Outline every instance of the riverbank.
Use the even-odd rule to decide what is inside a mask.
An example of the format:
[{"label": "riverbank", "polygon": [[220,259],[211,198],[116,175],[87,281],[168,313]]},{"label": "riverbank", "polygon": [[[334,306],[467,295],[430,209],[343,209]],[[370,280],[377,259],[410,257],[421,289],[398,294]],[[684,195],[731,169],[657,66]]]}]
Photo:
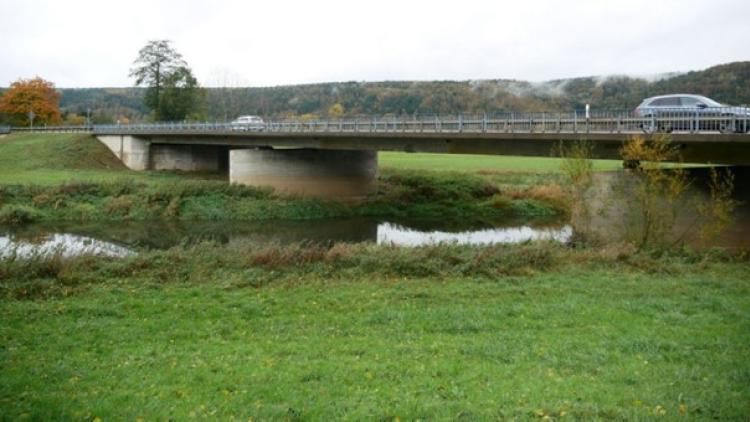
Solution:
[{"label": "riverbank", "polygon": [[399,248],[367,244],[323,246],[300,245],[261,247],[239,242],[221,246],[209,243],[117,259],[81,257],[65,261],[55,257],[0,261],[0,339],[0,413],[10,418],[55,419],[158,419],[200,417],[227,419],[502,419],[507,418],[648,419],[660,416],[741,419],[747,414],[750,395],[747,328],[750,324],[750,267],[746,257],[717,252],[697,253],[686,251],[658,255],[638,253],[622,245],[589,251],[548,243],[486,247],[450,246]]}]

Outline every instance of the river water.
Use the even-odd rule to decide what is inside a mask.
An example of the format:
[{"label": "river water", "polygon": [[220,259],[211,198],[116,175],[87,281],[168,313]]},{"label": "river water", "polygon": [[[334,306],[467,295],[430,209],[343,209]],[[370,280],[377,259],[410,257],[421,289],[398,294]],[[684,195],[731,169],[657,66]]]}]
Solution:
[{"label": "river water", "polygon": [[406,246],[416,246],[442,243],[475,244],[516,243],[544,239],[565,242],[572,236],[572,228],[561,220],[537,220],[527,221],[509,220],[487,224],[471,224],[430,220],[389,221],[364,218],[278,221],[224,221],[218,222],[178,221],[113,222],[80,224],[70,223],[36,224],[19,227],[0,227],[0,257],[25,256],[58,252],[65,256],[84,254],[95,254],[109,256],[127,256],[140,250],[164,249],[177,245],[187,245],[205,241],[221,243],[246,242],[261,245],[306,242],[324,244],[343,242],[368,242]]},{"label": "river water", "polygon": [[[66,256],[81,254],[96,254],[110,256],[126,256],[143,250],[168,248],[178,245],[187,245],[208,241],[224,244],[237,241],[261,245],[306,242],[325,244],[341,242],[365,242],[410,246],[450,243],[482,245],[502,243],[516,243],[544,239],[566,243],[573,235],[573,227],[581,222],[570,223],[563,219],[513,219],[481,223],[438,220],[389,220],[369,218],[340,219],[277,221],[164,221],[75,223],[65,222],[38,224],[15,227],[0,227],[0,257],[56,253]],[[678,220],[675,231],[684,234],[684,242],[694,247],[708,247],[717,246],[732,249],[750,249],[750,168],[733,168],[735,176],[734,198],[740,202],[734,213],[734,221],[728,229],[718,237],[707,241],[698,237],[698,219],[686,208]],[[626,233],[632,228],[624,226],[617,212],[609,212],[609,218],[600,212],[590,218],[587,225],[617,241],[617,233]],[[704,168],[690,169],[692,197],[707,198],[708,170]],[[597,173],[600,183],[607,184],[626,173]]]}]

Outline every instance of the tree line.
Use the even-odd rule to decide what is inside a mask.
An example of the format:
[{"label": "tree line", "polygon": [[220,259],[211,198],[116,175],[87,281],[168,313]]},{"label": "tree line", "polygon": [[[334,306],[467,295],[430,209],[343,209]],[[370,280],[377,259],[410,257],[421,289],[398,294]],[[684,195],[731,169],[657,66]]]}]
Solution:
[{"label": "tree line", "polygon": [[[566,111],[583,108],[587,104],[596,109],[632,110],[646,97],[670,93],[692,93],[705,95],[721,102],[734,105],[750,105],[750,62],[736,62],[678,75],[669,75],[654,81],[626,76],[573,78],[534,83],[519,80],[344,82],[270,87],[229,87],[205,88],[200,86],[186,62],[166,41],[150,41],[139,53],[130,74],[134,79],[136,88],[52,89],[58,93],[60,112],[58,120],[68,123],[81,120],[85,116],[93,123],[202,120],[221,121],[231,120],[240,115],[252,114],[270,118],[332,118],[361,115],[418,115],[523,111]],[[7,109],[0,98],[0,118],[14,124],[28,122],[21,109]]]}]

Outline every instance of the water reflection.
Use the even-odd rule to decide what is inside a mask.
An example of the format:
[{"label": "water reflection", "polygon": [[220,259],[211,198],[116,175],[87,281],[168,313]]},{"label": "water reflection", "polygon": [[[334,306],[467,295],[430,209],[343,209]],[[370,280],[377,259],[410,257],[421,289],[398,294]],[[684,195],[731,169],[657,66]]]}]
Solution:
[{"label": "water reflection", "polygon": [[[667,244],[678,245],[683,244],[698,248],[719,247],[730,249],[750,249],[750,184],[746,183],[750,178],[750,167],[730,167],[731,172],[734,176],[734,190],[732,196],[740,205],[733,210],[731,224],[722,232],[716,236],[704,237],[701,230],[704,225],[712,222],[709,217],[699,212],[699,207],[706,207],[711,201],[709,184],[711,171],[707,168],[694,168],[686,170],[690,184],[682,199],[671,206],[667,202],[660,203],[666,211],[662,220],[670,222],[664,238]],[[589,216],[574,218],[572,222],[575,229],[603,242],[637,241],[643,237],[644,226],[643,208],[639,206],[631,187],[635,179],[632,174],[623,171],[597,173],[594,178],[594,185],[589,194]]]},{"label": "water reflection", "polygon": [[572,228],[567,225],[560,228],[534,228],[529,226],[502,228],[494,228],[472,231],[454,233],[439,231],[420,231],[389,223],[383,223],[377,227],[377,244],[390,244],[404,246],[417,246],[429,244],[449,243],[483,245],[499,243],[519,243],[536,240],[552,240],[560,242],[567,242],[572,235]]},{"label": "water reflection", "polygon": [[40,233],[32,238],[27,238],[10,234],[0,235],[0,258],[19,257],[24,258],[39,255],[59,254],[64,257],[68,257],[80,255],[96,255],[112,257],[124,257],[135,253],[129,249],[115,244],[85,236],[63,233]]},{"label": "water reflection", "polygon": [[322,244],[366,242],[412,246],[449,242],[465,244],[516,243],[532,240],[549,239],[564,242],[571,236],[571,228],[559,220],[511,221],[473,223],[437,220],[411,220],[394,222],[362,218],[300,221],[279,221],[167,222],[161,221],[75,224],[67,223],[32,225],[18,227],[0,228],[0,258],[15,253],[21,256],[37,253],[45,254],[60,251],[66,256],[78,254],[96,254],[110,256],[125,256],[137,250],[164,249],[177,245],[189,245],[207,241],[225,244],[237,242],[261,245],[306,242]]}]

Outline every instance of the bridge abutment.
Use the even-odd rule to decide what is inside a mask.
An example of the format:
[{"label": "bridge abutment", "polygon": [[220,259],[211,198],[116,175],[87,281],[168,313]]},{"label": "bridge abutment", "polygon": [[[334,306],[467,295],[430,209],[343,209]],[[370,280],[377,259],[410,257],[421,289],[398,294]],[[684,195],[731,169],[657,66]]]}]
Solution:
[{"label": "bridge abutment", "polygon": [[228,167],[228,146],[164,144],[153,143],[149,140],[127,135],[98,136],[98,139],[105,145],[129,168],[133,170],[170,170],[193,171],[226,171]]},{"label": "bridge abutment", "polygon": [[154,170],[208,171],[212,172],[217,171],[226,170],[228,166],[228,147],[221,146],[199,145],[179,145],[151,144],[150,151],[149,169]]},{"label": "bridge abutment", "polygon": [[347,201],[358,201],[376,189],[377,169],[377,151],[298,149],[279,149],[255,148],[253,149],[232,149],[229,155],[229,166],[230,182],[251,186],[270,187],[283,194],[318,197]]},{"label": "bridge abutment", "polygon": [[109,148],[123,163],[127,167],[133,170],[148,170],[150,162],[150,142],[130,135],[106,135],[104,136],[98,136],[99,141]]}]

